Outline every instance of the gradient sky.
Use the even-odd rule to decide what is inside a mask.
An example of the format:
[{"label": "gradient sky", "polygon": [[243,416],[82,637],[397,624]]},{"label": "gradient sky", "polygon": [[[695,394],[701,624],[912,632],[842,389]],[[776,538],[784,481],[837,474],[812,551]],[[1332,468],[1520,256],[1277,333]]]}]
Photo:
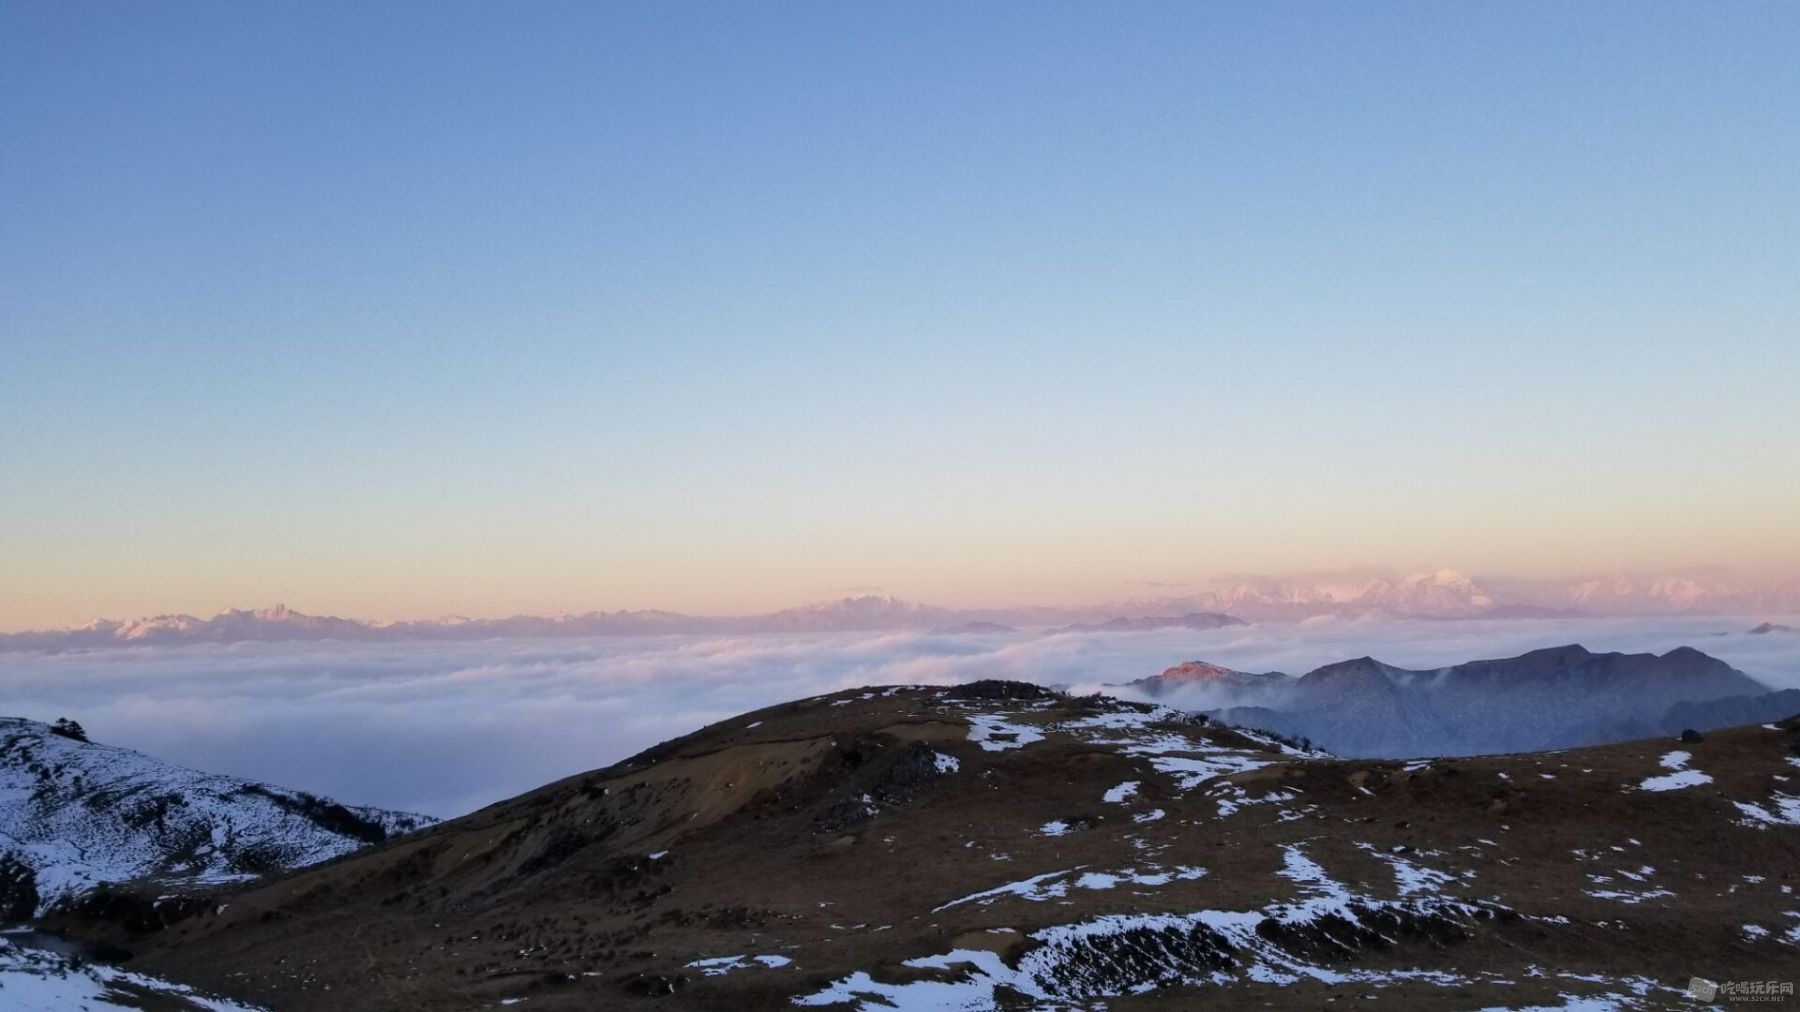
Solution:
[{"label": "gradient sky", "polygon": [[1800,567],[1800,4],[1172,4],[0,3],[0,629],[284,601],[306,611],[401,617],[634,607],[751,611],[869,586],[945,605],[1088,599],[1225,572],[1372,563],[1521,573],[1683,565]]}]

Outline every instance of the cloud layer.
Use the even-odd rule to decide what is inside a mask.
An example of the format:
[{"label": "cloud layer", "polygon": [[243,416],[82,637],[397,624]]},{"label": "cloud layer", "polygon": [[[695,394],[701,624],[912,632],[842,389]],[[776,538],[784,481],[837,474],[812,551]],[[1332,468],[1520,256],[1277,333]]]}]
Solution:
[{"label": "cloud layer", "polygon": [[1800,686],[1800,633],[1746,634],[1747,620],[1711,618],[1417,622],[1321,620],[1199,631],[1033,635],[934,636],[922,633],[655,637],[425,644],[243,644],[0,656],[0,716],[79,718],[94,737],[204,770],[251,777],[352,801],[451,817],[564,776],[618,761],[650,745],[744,711],[804,696],[865,684],[942,683],[997,676],[1085,688],[1152,675],[1182,660],[1202,659],[1240,669],[1302,672],[1320,664],[1366,654],[1406,667],[1431,667],[1576,641],[1596,650],[1655,651],[1691,644],[1776,687]]}]

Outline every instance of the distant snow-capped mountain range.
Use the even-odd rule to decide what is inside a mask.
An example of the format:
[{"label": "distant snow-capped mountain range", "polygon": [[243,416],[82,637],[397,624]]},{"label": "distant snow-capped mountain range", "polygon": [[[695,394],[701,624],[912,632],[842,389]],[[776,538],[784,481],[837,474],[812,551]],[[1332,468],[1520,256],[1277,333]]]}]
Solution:
[{"label": "distant snow-capped mountain range", "polygon": [[1296,620],[1325,615],[1381,615],[1432,618],[1517,618],[1592,615],[1744,614],[1800,612],[1800,579],[1758,580],[1723,573],[1623,574],[1568,580],[1485,577],[1477,579],[1449,569],[1405,575],[1382,570],[1350,570],[1282,576],[1249,576],[1220,581],[1201,593],[1153,602],[1158,606],[1222,611],[1248,620]]},{"label": "distant snow-capped mountain range", "polygon": [[973,635],[1021,628],[1054,631],[1126,631],[1167,628],[1211,628],[1246,621],[1293,621],[1329,615],[1443,619],[1696,614],[1800,614],[1800,580],[1754,580],[1719,574],[1627,574],[1563,581],[1470,577],[1454,570],[1403,575],[1381,570],[1350,570],[1283,576],[1250,576],[1219,581],[1192,595],[1135,599],[1092,606],[960,609],[929,606],[882,595],[860,595],[757,615],[716,617],[655,610],[627,610],[485,619],[455,616],[419,621],[371,621],[303,614],[281,605],[261,610],[227,610],[207,619],[181,613],[122,621],[100,620],[78,627],[0,635],[0,650],[54,650],[135,645],[333,640],[388,641],[717,633],[727,634],[907,630]]}]

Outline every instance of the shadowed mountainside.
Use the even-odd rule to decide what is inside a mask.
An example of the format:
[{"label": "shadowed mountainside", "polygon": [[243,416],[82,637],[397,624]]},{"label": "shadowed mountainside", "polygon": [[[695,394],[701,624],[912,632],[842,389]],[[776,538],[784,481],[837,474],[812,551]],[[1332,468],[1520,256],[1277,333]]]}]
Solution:
[{"label": "shadowed mountainside", "polygon": [[[1686,646],[1661,655],[1590,652],[1578,644],[1532,651],[1514,658],[1475,661],[1435,670],[1407,670],[1367,657],[1326,665],[1285,683],[1262,682],[1262,698],[1208,711],[1223,721],[1308,739],[1339,755],[1374,757],[1487,754],[1531,751],[1620,741],[1662,733],[1672,706],[1767,694],[1767,687],[1724,663]],[[1180,703],[1179,682],[1162,682],[1164,697]]]}]

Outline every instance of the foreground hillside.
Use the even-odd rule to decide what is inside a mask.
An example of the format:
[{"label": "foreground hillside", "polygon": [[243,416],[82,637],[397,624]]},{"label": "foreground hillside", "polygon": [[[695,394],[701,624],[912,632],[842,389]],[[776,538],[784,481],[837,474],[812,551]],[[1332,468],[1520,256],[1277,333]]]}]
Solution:
[{"label": "foreground hillside", "polygon": [[1189,719],[1163,707],[1056,695],[1014,683],[852,691],[758,711],[381,847],[234,894],[156,933],[132,934],[100,918],[61,925],[137,952],[129,966],[287,1012],[311,1010],[686,1008],[1150,1008],[1310,1006],[1341,998],[1386,1008],[1465,1008],[1603,1002],[1679,1005],[1687,978],[1765,979],[1800,958],[1800,724],[1748,726],[1687,743],[1658,740],[1548,754],[1411,762],[1340,760]]},{"label": "foreground hillside", "polygon": [[189,890],[317,863],[433,822],[426,817],[376,809],[347,807],[315,796],[242,779],[194,772],[136,752],[57,733],[49,724],[0,717],[0,926],[22,921],[105,883],[139,883],[158,890]]}]

